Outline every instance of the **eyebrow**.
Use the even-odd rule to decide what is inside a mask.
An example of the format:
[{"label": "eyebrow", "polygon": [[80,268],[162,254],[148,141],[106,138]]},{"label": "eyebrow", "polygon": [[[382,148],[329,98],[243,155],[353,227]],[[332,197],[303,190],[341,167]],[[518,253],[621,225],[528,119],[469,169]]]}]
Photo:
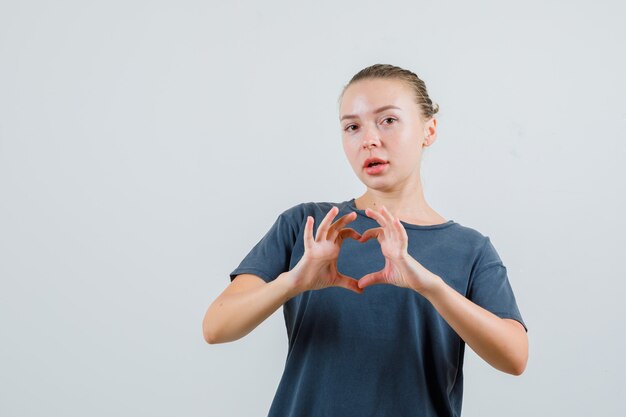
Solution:
[{"label": "eyebrow", "polygon": [[[381,107],[373,112],[373,114],[376,114],[389,109],[395,109],[402,110],[401,108],[393,105],[388,105]],[[340,121],[342,121],[345,119],[354,119],[359,117],[356,115],[345,115],[341,117]]]}]

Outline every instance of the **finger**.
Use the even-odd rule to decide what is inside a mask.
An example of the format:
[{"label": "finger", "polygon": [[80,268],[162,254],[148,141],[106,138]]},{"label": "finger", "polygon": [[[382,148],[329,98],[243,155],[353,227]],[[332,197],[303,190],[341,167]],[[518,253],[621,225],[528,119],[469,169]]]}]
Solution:
[{"label": "finger", "polygon": [[383,204],[383,206],[381,210],[381,214],[386,220],[388,224],[390,224],[394,221],[395,217]]},{"label": "finger", "polygon": [[383,276],[382,271],[383,270],[368,274],[364,276],[360,279],[358,280],[358,284],[359,288],[363,289],[369,286],[383,283]]},{"label": "finger", "polygon": [[356,212],[352,212],[343,216],[331,225],[328,232],[327,239],[333,241],[336,239],[339,234],[339,232],[344,226],[353,221],[354,221],[357,215]]},{"label": "finger", "polygon": [[347,224],[355,220],[357,216],[357,212],[351,212],[344,215],[331,225],[331,227],[341,228]]},{"label": "finger", "polygon": [[377,221],[380,225],[384,227],[386,223],[386,221],[384,217],[378,212],[367,207],[365,211],[367,216]]},{"label": "finger", "polygon": [[303,241],[304,239],[305,250],[312,247],[313,246],[315,242],[313,236],[313,228],[314,220],[312,216],[307,216],[304,232]]},{"label": "finger", "polygon": [[360,288],[357,280],[351,277],[345,275],[338,272],[338,274],[334,286],[336,286],[344,288],[360,294],[364,291]]},{"label": "finger", "polygon": [[336,206],[333,206],[326,215],[318,227],[317,232],[315,239],[318,243],[319,241],[327,239],[327,233],[331,223],[335,216],[337,215],[338,209]]},{"label": "finger", "polygon": [[342,228],[338,233],[338,234],[341,239],[350,238],[354,239],[355,240],[360,240],[361,236],[361,234],[360,234],[353,229],[351,228]]},{"label": "finger", "polygon": [[388,219],[389,219],[390,212],[386,207],[385,205],[382,205],[380,210],[380,214],[384,217]]},{"label": "finger", "polygon": [[402,224],[399,218],[396,218],[394,222],[395,230],[397,231],[398,235],[402,241],[407,242],[408,242],[408,236],[406,232],[406,230]]},{"label": "finger", "polygon": [[378,234],[384,233],[382,227],[375,227],[377,228],[372,228],[367,230],[362,234],[360,239],[359,240],[358,238],[359,242],[363,243],[373,238],[378,238]]},{"label": "finger", "polygon": [[387,227],[387,232],[386,237],[387,236],[392,240],[396,240],[397,236],[397,230],[395,227],[395,219],[396,219],[387,208],[383,205],[381,212],[382,216],[386,219],[388,228]]}]

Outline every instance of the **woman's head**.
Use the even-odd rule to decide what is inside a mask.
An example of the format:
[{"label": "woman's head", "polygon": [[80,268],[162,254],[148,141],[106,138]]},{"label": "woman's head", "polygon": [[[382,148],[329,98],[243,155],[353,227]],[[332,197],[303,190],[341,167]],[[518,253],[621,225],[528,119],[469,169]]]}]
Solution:
[{"label": "woman's head", "polygon": [[[368,188],[383,191],[395,191],[409,188],[420,187],[420,168],[423,149],[433,143],[436,138],[436,120],[434,116],[438,109],[429,98],[423,81],[411,72],[394,66],[377,64],[364,69],[355,75],[344,88],[340,97],[340,118],[344,151],[353,169],[359,178]],[[377,162],[381,163],[377,166],[370,166]]]}]

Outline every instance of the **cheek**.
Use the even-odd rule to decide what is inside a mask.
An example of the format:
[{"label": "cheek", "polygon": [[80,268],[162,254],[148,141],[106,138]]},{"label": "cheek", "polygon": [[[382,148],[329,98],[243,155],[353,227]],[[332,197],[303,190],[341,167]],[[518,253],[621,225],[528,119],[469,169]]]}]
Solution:
[{"label": "cheek", "polygon": [[350,146],[350,142],[345,140],[344,140],[342,144],[344,152],[344,153],[350,162],[352,163],[353,160],[355,156],[355,151],[354,147]]},{"label": "cheek", "polygon": [[355,166],[356,167],[359,163],[358,152],[353,149],[348,149],[346,154],[351,165]]}]

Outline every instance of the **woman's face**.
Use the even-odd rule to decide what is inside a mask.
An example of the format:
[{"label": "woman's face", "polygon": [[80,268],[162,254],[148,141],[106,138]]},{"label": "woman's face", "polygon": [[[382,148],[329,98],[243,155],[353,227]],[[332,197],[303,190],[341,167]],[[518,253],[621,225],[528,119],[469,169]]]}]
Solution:
[{"label": "woman's face", "polygon": [[[342,138],[344,151],[356,175],[368,188],[383,191],[396,191],[419,184],[421,152],[424,146],[428,146],[436,139],[436,121],[433,117],[425,122],[411,89],[402,81],[395,79],[367,79],[355,82],[345,90],[340,106],[340,122],[342,130]],[[373,166],[372,162],[381,162]]]}]

